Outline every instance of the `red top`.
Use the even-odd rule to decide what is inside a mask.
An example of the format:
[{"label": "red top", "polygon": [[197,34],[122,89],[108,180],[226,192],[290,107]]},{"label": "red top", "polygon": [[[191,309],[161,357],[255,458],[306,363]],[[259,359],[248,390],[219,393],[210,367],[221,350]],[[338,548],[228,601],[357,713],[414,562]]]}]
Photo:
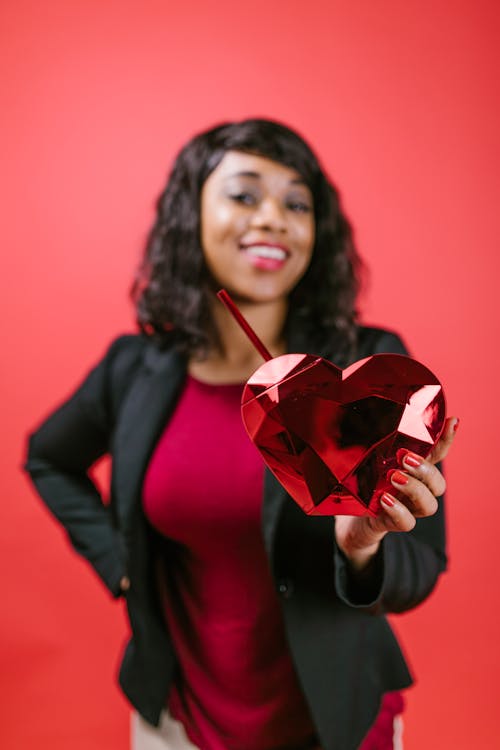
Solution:
[{"label": "red top", "polygon": [[179,543],[175,564],[166,571],[165,613],[180,669],[168,702],[171,713],[183,723],[192,742],[205,750],[229,750],[244,746],[256,750],[296,747],[314,735],[314,728],[294,671],[285,636],[280,607],[271,576],[261,534],[261,511],[263,487],[263,462],[243,429],[240,411],[241,385],[208,386],[190,377],[173,416],[158,443],[147,471],[143,491],[144,509],[150,521],[160,532]]},{"label": "red top", "polygon": [[[204,750],[238,750],[243,746],[257,750],[301,747],[314,735],[314,728],[289,653],[280,609],[260,531],[263,487],[263,462],[244,430],[240,413],[241,385],[207,385],[189,377],[177,407],[152,456],[143,485],[144,510],[151,523],[165,536],[178,542],[175,563],[170,563],[163,578],[164,610],[180,668],[167,702],[171,713],[182,722],[191,741]],[[362,746],[366,750],[372,747],[392,748],[392,718],[402,707],[400,694],[387,695],[378,718]],[[387,736],[387,745],[379,741]]]}]

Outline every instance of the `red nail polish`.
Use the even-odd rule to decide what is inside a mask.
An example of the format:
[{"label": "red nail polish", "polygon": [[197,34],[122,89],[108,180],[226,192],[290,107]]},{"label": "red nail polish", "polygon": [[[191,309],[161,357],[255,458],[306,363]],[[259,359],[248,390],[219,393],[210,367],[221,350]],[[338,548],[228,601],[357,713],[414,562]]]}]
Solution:
[{"label": "red nail polish", "polygon": [[381,496],[380,498],[380,502],[385,505],[392,507],[395,505],[395,501],[393,497],[387,493],[384,492]]},{"label": "red nail polish", "polygon": [[401,448],[397,450],[396,455],[397,460],[399,464],[402,464],[406,455],[407,455],[409,451],[407,449]]},{"label": "red nail polish", "polygon": [[457,418],[455,423],[453,427],[453,431],[455,434],[458,429],[460,423],[460,419],[458,418]]},{"label": "red nail polish", "polygon": [[409,477],[398,470],[393,470],[388,473],[388,477],[390,481],[400,485],[405,485],[409,482]]},{"label": "red nail polish", "polygon": [[404,458],[404,463],[413,468],[417,468],[422,464],[424,459],[416,454],[408,452]]}]

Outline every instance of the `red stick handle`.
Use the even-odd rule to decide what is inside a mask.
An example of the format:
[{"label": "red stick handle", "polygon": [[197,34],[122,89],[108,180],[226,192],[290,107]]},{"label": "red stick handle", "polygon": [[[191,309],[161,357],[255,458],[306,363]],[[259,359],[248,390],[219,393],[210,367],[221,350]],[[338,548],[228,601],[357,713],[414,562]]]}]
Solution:
[{"label": "red stick handle", "polygon": [[227,292],[222,288],[217,294],[217,296],[233,316],[265,361],[272,359],[272,356],[246,320]]}]

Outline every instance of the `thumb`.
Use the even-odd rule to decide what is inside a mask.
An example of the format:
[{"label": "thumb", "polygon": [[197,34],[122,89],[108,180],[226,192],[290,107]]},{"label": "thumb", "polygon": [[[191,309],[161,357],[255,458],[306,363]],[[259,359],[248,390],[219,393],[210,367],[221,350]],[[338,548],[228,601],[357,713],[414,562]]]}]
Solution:
[{"label": "thumb", "polygon": [[454,440],[460,421],[457,417],[450,417],[446,419],[443,431],[438,441],[431,451],[427,459],[431,463],[435,464],[443,460],[446,456]]}]

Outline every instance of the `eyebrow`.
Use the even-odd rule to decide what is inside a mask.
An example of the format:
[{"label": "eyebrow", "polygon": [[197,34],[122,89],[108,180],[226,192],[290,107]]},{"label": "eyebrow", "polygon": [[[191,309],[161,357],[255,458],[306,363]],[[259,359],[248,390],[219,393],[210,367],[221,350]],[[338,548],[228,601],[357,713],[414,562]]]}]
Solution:
[{"label": "eyebrow", "polygon": [[[244,170],[239,172],[228,175],[228,178],[239,177],[248,177],[256,179],[261,179],[262,175],[257,172]],[[290,184],[294,184],[307,186],[305,180],[300,177],[290,180]]]}]

